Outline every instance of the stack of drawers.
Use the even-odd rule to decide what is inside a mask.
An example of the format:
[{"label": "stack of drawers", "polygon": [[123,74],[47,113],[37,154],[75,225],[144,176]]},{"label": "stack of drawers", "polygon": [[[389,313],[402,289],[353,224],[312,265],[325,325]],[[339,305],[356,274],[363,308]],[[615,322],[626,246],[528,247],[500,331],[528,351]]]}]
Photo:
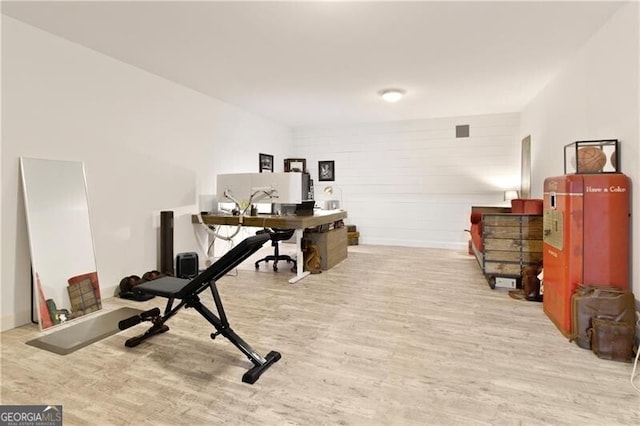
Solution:
[{"label": "stack of drawers", "polygon": [[496,214],[484,213],[482,221],[484,251],[483,262],[483,272],[488,276],[520,277],[523,266],[538,264],[542,259],[543,219],[542,215],[520,214],[513,213],[503,214]]}]

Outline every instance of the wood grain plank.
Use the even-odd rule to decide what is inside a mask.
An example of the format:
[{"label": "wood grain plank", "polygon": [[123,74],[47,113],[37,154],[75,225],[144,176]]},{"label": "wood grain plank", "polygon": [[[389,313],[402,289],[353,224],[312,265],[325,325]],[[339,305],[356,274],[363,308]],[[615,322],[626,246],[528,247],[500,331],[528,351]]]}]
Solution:
[{"label": "wood grain plank", "polygon": [[[349,247],[349,257],[331,270],[308,277],[294,285],[287,284],[291,272],[254,271],[251,258],[236,273],[219,280],[219,288],[232,328],[261,353],[278,350],[284,356],[253,385],[242,384],[241,377],[251,363],[224,338],[210,339],[211,327],[193,308],[182,311],[169,321],[170,332],[155,336],[134,349],[124,348],[124,340],[144,330],[140,325],[63,357],[24,344],[40,334],[36,326],[28,325],[1,333],[1,404],[63,404],[64,425],[214,425],[218,424],[251,425],[374,425],[457,425],[538,424],[625,425],[640,424],[640,396],[629,385],[631,365],[603,360],[567,341],[543,313],[541,304],[510,299],[505,291],[489,289],[474,257],[460,251],[359,245]],[[106,307],[128,306],[143,309],[161,305],[159,298],[141,303],[106,298]],[[202,292],[202,301],[212,307],[210,295]],[[270,247],[254,255],[262,258]]]}]

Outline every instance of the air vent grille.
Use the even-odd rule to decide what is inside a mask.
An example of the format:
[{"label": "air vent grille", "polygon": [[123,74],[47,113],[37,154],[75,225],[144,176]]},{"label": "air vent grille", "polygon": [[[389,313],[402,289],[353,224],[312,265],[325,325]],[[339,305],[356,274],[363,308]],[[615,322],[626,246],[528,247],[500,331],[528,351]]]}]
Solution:
[{"label": "air vent grille", "polygon": [[468,125],[456,125],[456,138],[468,138],[470,134],[470,126]]}]

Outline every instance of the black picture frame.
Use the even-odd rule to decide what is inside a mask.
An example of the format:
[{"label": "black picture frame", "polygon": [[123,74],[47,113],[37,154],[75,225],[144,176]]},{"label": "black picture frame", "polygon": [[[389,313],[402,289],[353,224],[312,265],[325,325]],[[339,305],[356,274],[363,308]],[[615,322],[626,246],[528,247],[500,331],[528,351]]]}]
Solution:
[{"label": "black picture frame", "polygon": [[335,181],[335,161],[331,160],[332,161],[318,161],[318,181]]},{"label": "black picture frame", "polygon": [[307,168],[306,167],[306,159],[296,158],[289,158],[284,160],[284,172],[306,172]]},{"label": "black picture frame", "polygon": [[274,161],[274,156],[269,154],[259,153],[259,172],[261,173],[265,172],[272,173],[274,169],[273,167]]}]

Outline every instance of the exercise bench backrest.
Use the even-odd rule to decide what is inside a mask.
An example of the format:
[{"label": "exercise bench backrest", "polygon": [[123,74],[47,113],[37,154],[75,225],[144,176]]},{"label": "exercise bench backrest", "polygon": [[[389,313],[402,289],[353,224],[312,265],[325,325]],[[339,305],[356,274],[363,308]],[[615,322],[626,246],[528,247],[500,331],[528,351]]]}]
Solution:
[{"label": "exercise bench backrest", "polygon": [[266,241],[269,241],[270,235],[267,233],[249,237],[239,243],[219,259],[191,281],[176,294],[177,298],[182,299],[192,293],[197,291],[212,281],[216,281],[238,265],[262,247]]}]

